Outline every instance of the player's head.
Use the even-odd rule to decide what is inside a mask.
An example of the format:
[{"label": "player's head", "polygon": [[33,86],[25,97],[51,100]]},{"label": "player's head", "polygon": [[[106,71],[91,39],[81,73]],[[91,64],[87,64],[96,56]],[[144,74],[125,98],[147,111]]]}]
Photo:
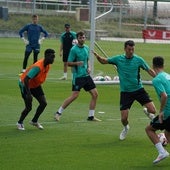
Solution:
[{"label": "player's head", "polygon": [[86,37],[85,38],[85,33],[83,31],[79,31],[79,33],[78,31],[76,35],[78,42],[79,45],[83,45],[85,41]]},{"label": "player's head", "polygon": [[128,47],[126,46],[134,47],[135,45],[134,41],[130,40],[126,41],[124,44],[124,48]]},{"label": "player's head", "polygon": [[52,49],[46,49],[44,53],[44,57],[47,64],[52,64],[54,61],[55,55],[55,51]]},{"label": "player's head", "polygon": [[163,68],[164,66],[164,58],[160,56],[155,56],[152,61],[153,67],[154,68]]},{"label": "player's head", "polygon": [[66,32],[69,32],[70,30],[70,23],[69,25],[68,23],[64,25]]},{"label": "player's head", "polygon": [[38,15],[34,14],[33,16],[32,14],[32,21],[35,25],[38,21]]},{"label": "player's head", "polygon": [[134,41],[130,40],[126,41],[124,44],[124,48],[126,55],[127,58],[131,58],[133,56],[135,44]]},{"label": "player's head", "polygon": [[77,31],[76,37],[78,38],[80,36],[84,36],[85,38],[85,34],[84,31],[79,31],[78,33]]}]

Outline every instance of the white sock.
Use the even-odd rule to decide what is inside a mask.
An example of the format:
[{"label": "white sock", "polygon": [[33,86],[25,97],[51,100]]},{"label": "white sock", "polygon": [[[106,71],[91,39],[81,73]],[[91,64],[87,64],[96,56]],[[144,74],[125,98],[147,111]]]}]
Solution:
[{"label": "white sock", "polygon": [[129,125],[127,124],[128,125],[124,126],[125,130],[128,130],[129,129]]},{"label": "white sock", "polygon": [[144,108],[144,112],[151,120],[155,118],[155,114],[153,113],[148,112],[147,108]]},{"label": "white sock", "polygon": [[94,116],[95,110],[89,110],[89,117]]},{"label": "white sock", "polygon": [[159,143],[155,144],[156,149],[157,149],[159,154],[161,154],[165,153],[165,150],[160,141]]},{"label": "white sock", "polygon": [[58,111],[60,114],[64,111],[64,107],[63,109],[61,105],[60,108],[59,107]]},{"label": "white sock", "polygon": [[65,72],[64,75],[65,78],[67,78],[67,72]]},{"label": "white sock", "polygon": [[26,70],[27,69],[23,69],[22,72],[24,73]]}]

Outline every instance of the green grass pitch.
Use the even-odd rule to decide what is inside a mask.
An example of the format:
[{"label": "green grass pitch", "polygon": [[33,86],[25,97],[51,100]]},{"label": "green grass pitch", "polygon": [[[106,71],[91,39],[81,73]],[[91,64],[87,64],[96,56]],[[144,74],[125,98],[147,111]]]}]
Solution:
[{"label": "green grass pitch", "polygon": [[[90,98],[89,94],[82,90],[79,98],[66,109],[61,118],[61,122],[55,122],[53,118],[54,114],[65,98],[69,96],[71,92],[71,74],[69,68],[69,79],[66,81],[61,81],[57,79],[62,76],[63,63],[59,55],[59,40],[48,39],[43,42],[39,59],[46,48],[54,48],[56,51],[56,57],[55,62],[52,66],[47,79],[43,86],[48,103],[47,107],[41,116],[39,120],[43,125],[45,129],[41,131],[29,125],[29,122],[33,115],[38,103],[34,100],[32,112],[26,117],[24,124],[26,129],[25,131],[18,131],[15,125],[24,106],[18,86],[18,74],[21,70],[24,52],[25,48],[23,42],[18,38],[0,38],[0,116],[0,166],[1,170],[76,170],[124,170],[125,168],[129,170],[157,170],[159,169],[170,170],[170,162],[169,158],[154,166],[151,162],[157,157],[157,151],[147,137],[144,130],[149,121],[144,114],[140,105],[136,102],[131,109],[129,115],[130,129],[127,138],[123,141],[119,141],[119,134],[122,129],[120,121],[119,102],[119,85],[97,85],[99,96],[96,111],[96,117],[102,119],[102,122],[87,122],[86,119],[88,115],[88,107]],[[151,65],[152,57],[156,55],[161,55],[165,57],[166,63],[165,69],[170,72],[169,53],[169,44],[149,44],[137,43],[135,52],[144,57]],[[115,74],[111,65],[101,65],[95,60],[94,66],[96,75],[100,70],[105,74]],[[123,42],[111,42],[110,46],[112,55],[118,54],[123,52]],[[144,86],[154,101],[158,109],[159,103],[154,90],[152,86]],[[141,71],[142,76],[146,79],[152,79],[143,72],[145,71]],[[32,54],[29,59],[29,64],[32,64]],[[169,146],[166,149],[170,151]],[[98,112],[106,112],[103,114]]]}]

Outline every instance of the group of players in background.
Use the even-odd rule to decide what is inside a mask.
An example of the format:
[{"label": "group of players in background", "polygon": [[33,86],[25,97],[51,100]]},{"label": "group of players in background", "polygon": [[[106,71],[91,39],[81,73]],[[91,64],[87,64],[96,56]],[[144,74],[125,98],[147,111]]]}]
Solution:
[{"label": "group of players in background", "polygon": [[[111,64],[116,65],[120,83],[120,104],[121,120],[123,127],[119,137],[120,140],[124,140],[126,137],[130,128],[128,117],[129,111],[134,101],[139,102],[144,109],[144,112],[151,120],[150,124],[146,127],[146,133],[151,141],[155,146],[158,152],[158,157],[152,162],[155,164],[168,157],[169,153],[165,149],[160,142],[156,131],[163,130],[168,141],[170,142],[170,75],[164,71],[164,58],[160,56],[153,57],[152,63],[154,68],[151,68],[143,58],[135,54],[135,44],[133,40],[129,40],[124,43],[124,53],[119,55],[113,56],[107,58],[100,56],[93,50],[94,55],[101,64]],[[29,123],[39,129],[45,128],[37,121],[44,110],[47,104],[45,96],[41,85],[45,80],[51,64],[54,62],[55,56],[55,49],[47,48],[44,53],[44,59],[37,60],[40,49],[40,45],[45,38],[48,37],[48,33],[42,26],[38,24],[38,15],[32,15],[32,23],[25,26],[18,32],[26,45],[25,54],[23,62],[23,66],[19,81],[19,85],[25,106],[17,123],[17,128],[20,130],[25,130],[24,123],[23,125],[24,120],[32,108],[32,100],[34,96],[39,103],[35,114],[33,118]],[[89,105],[89,111],[87,119],[89,121],[102,121],[95,117],[95,110],[98,96],[98,92],[95,84],[90,74],[89,52],[89,48],[85,43],[86,37],[83,31],[76,32],[71,31],[70,24],[64,24],[65,31],[61,36],[60,55],[63,59],[64,64],[63,69],[64,74],[61,80],[67,80],[67,66],[72,67],[72,94],[67,98],[64,101],[55,114],[54,119],[59,122],[64,110],[76,99],[77,99],[82,88],[92,96]],[[144,88],[140,76],[140,69],[145,70],[149,75],[153,77],[152,83],[160,101],[160,106],[157,116],[155,106],[149,95]],[[27,62],[29,57],[32,52],[34,57],[33,64],[27,68]],[[27,40],[24,36],[25,31],[27,34]],[[40,37],[41,33],[45,34],[42,38]]]}]

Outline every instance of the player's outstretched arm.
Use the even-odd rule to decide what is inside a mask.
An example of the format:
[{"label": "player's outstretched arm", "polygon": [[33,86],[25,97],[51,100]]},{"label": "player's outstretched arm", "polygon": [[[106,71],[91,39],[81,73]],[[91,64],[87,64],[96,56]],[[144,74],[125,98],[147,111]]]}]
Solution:
[{"label": "player's outstretched arm", "polygon": [[108,64],[107,58],[102,57],[98,55],[95,51],[92,51],[92,52],[97,59],[101,64]]},{"label": "player's outstretched arm", "polygon": [[150,76],[155,77],[156,75],[155,71],[152,69],[150,69],[147,71]]}]

